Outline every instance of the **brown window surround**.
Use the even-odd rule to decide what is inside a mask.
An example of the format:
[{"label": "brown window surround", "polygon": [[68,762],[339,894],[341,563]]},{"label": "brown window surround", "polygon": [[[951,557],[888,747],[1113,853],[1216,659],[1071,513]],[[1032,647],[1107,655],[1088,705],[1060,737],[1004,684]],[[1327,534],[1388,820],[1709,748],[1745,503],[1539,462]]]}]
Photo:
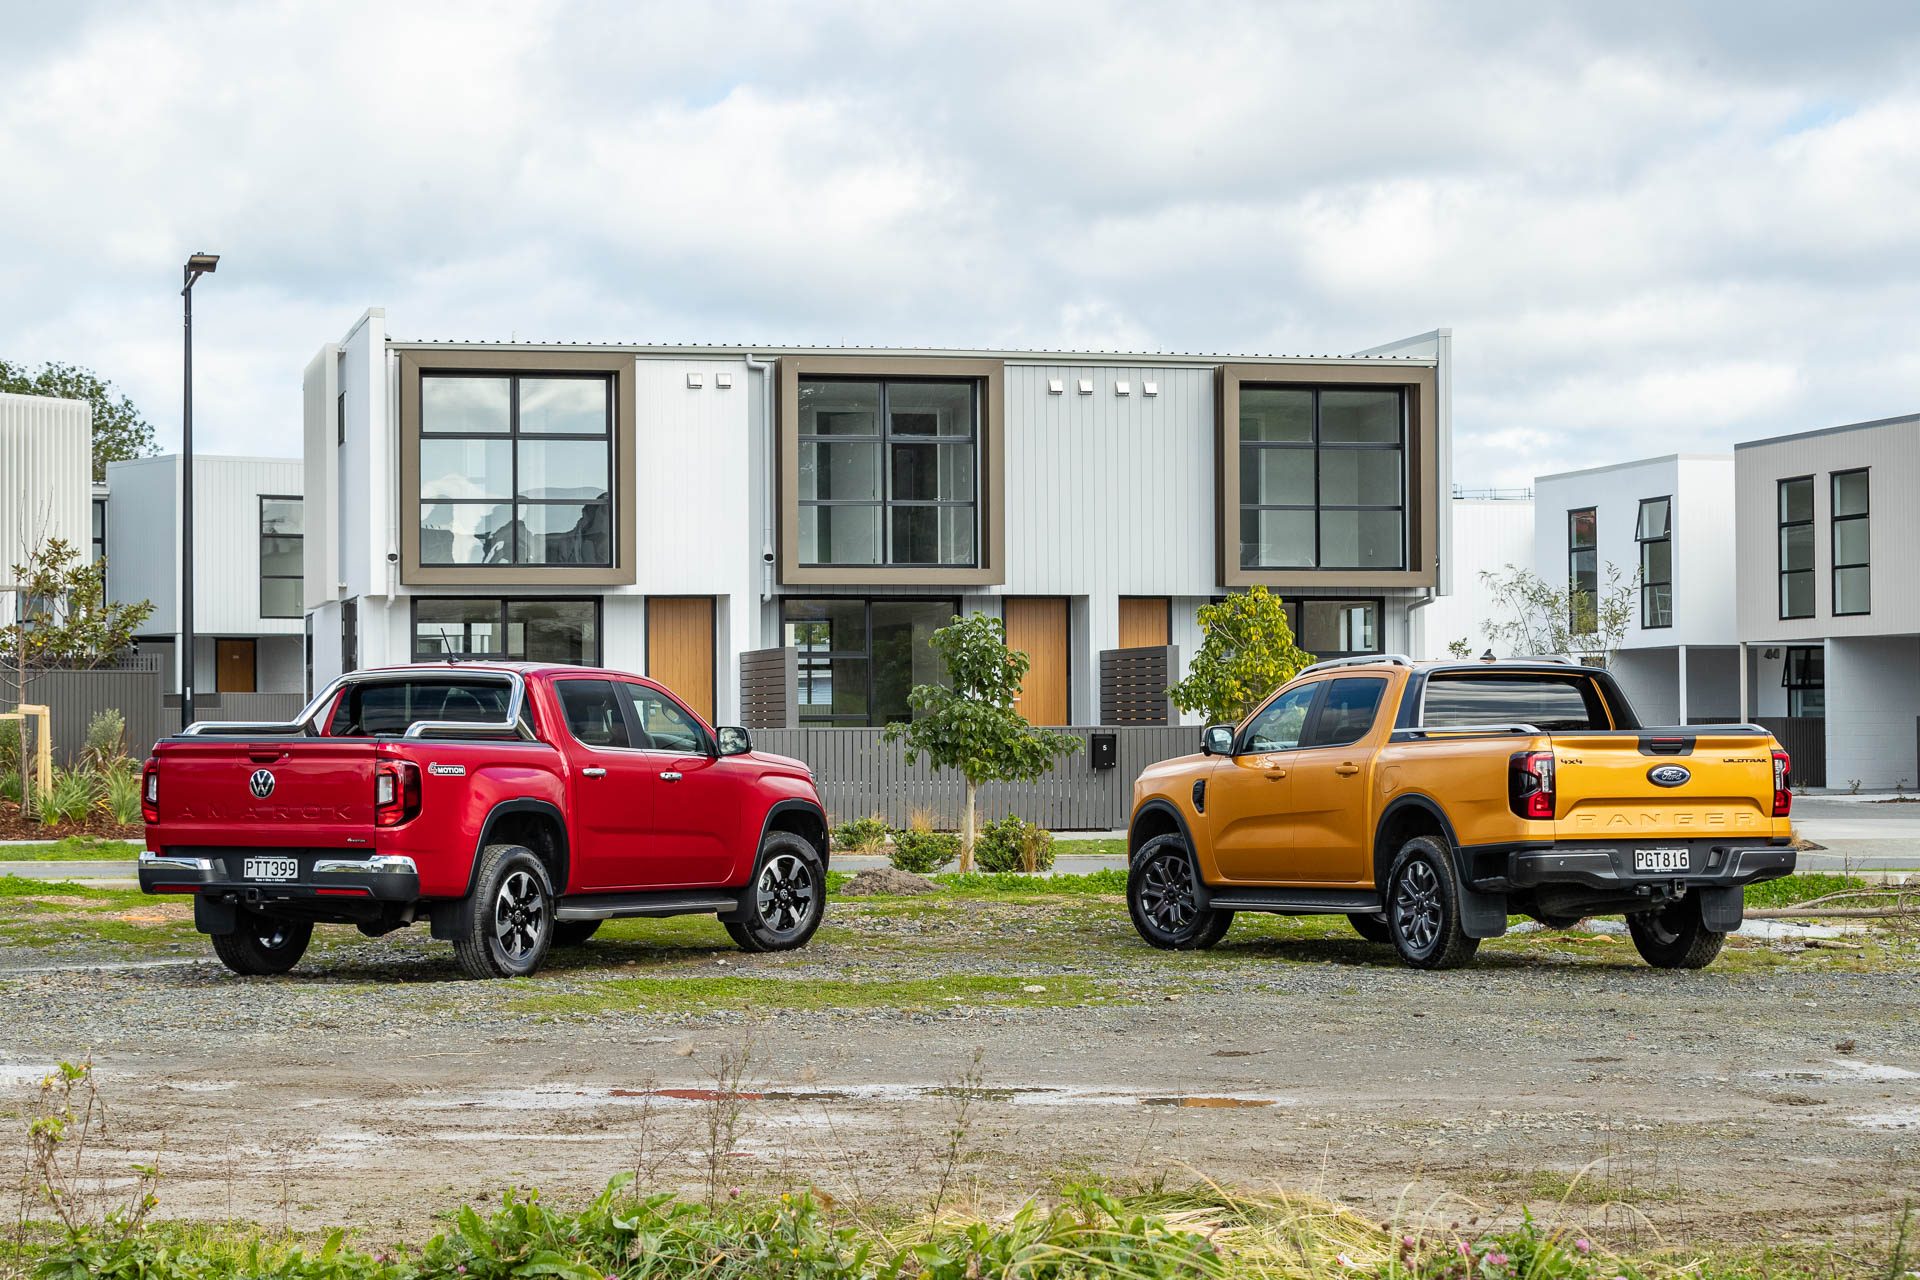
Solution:
[{"label": "brown window surround", "polygon": [[[1335,583],[1357,587],[1437,586],[1438,521],[1440,506],[1437,491],[1437,386],[1435,370],[1429,367],[1305,366],[1229,364],[1216,368],[1216,559],[1221,586],[1322,587]],[[1392,570],[1291,568],[1283,569],[1247,569],[1240,564],[1240,393],[1242,384],[1265,386],[1396,386],[1404,389],[1408,402],[1406,521],[1409,537],[1407,568]]]},{"label": "brown window surround", "polygon": [[[631,472],[635,457],[637,411],[633,355],[616,353],[403,348],[397,353],[400,382],[400,433],[401,581],[408,585],[448,586],[587,585],[630,585],[636,582],[636,525]],[[610,480],[616,527],[612,567],[555,565],[421,565],[419,504],[421,374],[471,371],[605,373],[613,378],[615,414]]]},{"label": "brown window surround", "polygon": [[[779,549],[781,582],[790,585],[993,585],[1005,582],[1004,453],[1002,363],[996,360],[889,357],[785,356],[778,361]],[[799,561],[799,380],[811,376],[844,377],[932,377],[980,380],[978,433],[981,447],[977,473],[978,563],[968,567],[863,565],[803,566]]]}]

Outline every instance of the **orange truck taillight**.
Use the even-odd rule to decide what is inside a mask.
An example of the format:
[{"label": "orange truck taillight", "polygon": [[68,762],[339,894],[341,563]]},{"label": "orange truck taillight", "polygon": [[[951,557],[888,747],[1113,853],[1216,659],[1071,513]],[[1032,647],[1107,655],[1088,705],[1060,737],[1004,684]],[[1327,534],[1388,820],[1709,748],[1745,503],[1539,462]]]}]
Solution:
[{"label": "orange truck taillight", "polygon": [[149,757],[143,767],[141,786],[141,810],[143,823],[157,823],[160,817],[158,804],[159,782],[157,762]]},{"label": "orange truck taillight", "polygon": [[401,825],[418,815],[421,808],[420,772],[417,765],[407,761],[382,761],[376,765],[375,784],[375,826],[380,827],[393,827]]},{"label": "orange truck taillight", "polygon": [[1554,758],[1550,751],[1516,752],[1510,758],[1509,783],[1510,808],[1516,816],[1536,820],[1551,820],[1555,817]]},{"label": "orange truck taillight", "polygon": [[1792,802],[1790,756],[1785,750],[1774,749],[1772,755],[1774,791],[1773,796],[1772,817],[1790,817]]}]

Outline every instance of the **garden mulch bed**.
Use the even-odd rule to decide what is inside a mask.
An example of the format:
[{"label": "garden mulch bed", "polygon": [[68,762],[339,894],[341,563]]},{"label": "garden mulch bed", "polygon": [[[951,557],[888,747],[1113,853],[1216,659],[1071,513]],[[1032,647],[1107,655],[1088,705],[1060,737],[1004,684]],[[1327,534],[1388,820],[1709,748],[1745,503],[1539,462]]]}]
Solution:
[{"label": "garden mulch bed", "polygon": [[48,840],[69,837],[85,837],[116,840],[140,841],[144,839],[144,826],[140,824],[119,824],[104,816],[97,816],[82,823],[64,823],[52,825],[24,817],[17,803],[0,800],[0,840]]}]

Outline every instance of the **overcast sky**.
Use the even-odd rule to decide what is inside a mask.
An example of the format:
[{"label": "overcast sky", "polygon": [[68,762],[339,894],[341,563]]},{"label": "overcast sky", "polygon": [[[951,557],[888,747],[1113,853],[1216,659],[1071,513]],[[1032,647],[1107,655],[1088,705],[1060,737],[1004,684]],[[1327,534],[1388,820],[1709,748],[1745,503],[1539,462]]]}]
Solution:
[{"label": "overcast sky", "polygon": [[85,363],[128,390],[171,448],[179,434],[179,268],[190,250],[221,252],[220,272],[196,289],[198,439],[206,450],[297,455],[303,364],[373,304],[402,337],[1057,347],[1260,353],[1342,353],[1444,325],[1455,331],[1457,480],[1468,485],[1516,485],[1539,473],[1920,409],[1920,6],[1904,3],[1278,5],[880,4],[90,4],[0,0],[8,74],[0,121],[0,357]]}]

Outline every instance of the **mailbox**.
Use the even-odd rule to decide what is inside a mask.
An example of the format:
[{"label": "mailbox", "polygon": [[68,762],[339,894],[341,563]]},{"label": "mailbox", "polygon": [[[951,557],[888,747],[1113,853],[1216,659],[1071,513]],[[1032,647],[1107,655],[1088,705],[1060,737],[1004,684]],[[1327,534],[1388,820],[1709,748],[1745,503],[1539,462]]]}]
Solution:
[{"label": "mailbox", "polygon": [[1109,770],[1117,767],[1117,735],[1113,733],[1095,733],[1090,736],[1089,754],[1091,766],[1096,770]]}]

